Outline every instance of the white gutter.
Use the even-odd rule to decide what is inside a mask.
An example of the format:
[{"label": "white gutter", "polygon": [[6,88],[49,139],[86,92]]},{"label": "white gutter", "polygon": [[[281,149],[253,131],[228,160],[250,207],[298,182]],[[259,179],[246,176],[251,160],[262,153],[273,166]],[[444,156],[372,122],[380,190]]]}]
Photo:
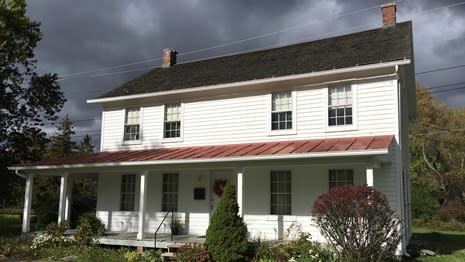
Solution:
[{"label": "white gutter", "polygon": [[352,72],[367,70],[384,68],[389,67],[403,65],[412,63],[410,59],[404,59],[390,62],[381,62],[377,64],[364,65],[360,66],[349,67],[338,69],[328,70],[316,72],[301,74],[287,76],[266,78],[267,79],[253,80],[222,84],[183,89],[148,93],[131,95],[112,97],[91,99],[87,100],[87,103],[97,103],[112,102],[133,99],[137,99],[169,95],[203,91],[222,89],[234,87],[248,86],[248,85],[272,83],[278,81],[295,80],[313,77]]},{"label": "white gutter", "polygon": [[[26,179],[27,177],[25,175],[21,174],[19,169],[15,169],[15,174],[22,178]],[[11,170],[13,169],[7,168]]]},{"label": "white gutter", "polygon": [[259,156],[233,157],[199,159],[164,160],[138,161],[109,162],[105,163],[72,164],[62,165],[50,165],[26,166],[8,167],[9,170],[44,170],[53,169],[76,168],[95,168],[114,167],[129,166],[127,167],[135,166],[156,165],[179,164],[213,163],[224,162],[247,161],[272,160],[298,159],[309,158],[339,157],[358,156],[372,156],[388,154],[388,149],[381,149],[377,150],[361,150],[333,152],[304,153],[298,154],[277,155]]}]

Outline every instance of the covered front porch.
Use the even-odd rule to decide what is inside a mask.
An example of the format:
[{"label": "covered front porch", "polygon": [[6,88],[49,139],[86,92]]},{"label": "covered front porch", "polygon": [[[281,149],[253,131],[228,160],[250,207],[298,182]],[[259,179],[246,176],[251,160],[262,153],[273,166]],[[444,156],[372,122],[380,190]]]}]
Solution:
[{"label": "covered front porch", "polygon": [[[373,186],[387,195],[394,209],[400,210],[394,181],[399,176],[394,156],[396,152],[391,136],[382,140],[375,137],[366,140],[367,145],[364,150],[348,150],[361,141],[356,138],[333,141],[324,152],[311,152],[311,150],[323,145],[325,141],[309,145],[313,142],[292,142],[294,152],[307,144],[307,153],[259,155],[251,157],[220,158],[207,158],[193,159],[188,157],[196,152],[177,152],[187,157],[180,159],[171,153],[172,160],[139,161],[135,162],[111,162],[105,165],[91,164],[74,164],[62,165],[56,168],[36,168],[25,173],[26,181],[26,189],[23,222],[23,232],[28,232],[33,179],[34,175],[59,175],[61,179],[58,222],[69,220],[71,203],[69,185],[74,176],[92,173],[98,175],[98,192],[96,216],[105,224],[108,234],[100,240],[100,244],[113,245],[154,247],[163,248],[170,244],[181,242],[202,242],[219,198],[218,188],[221,189],[225,182],[236,184],[239,213],[247,225],[250,239],[273,240],[293,239],[301,232],[309,232],[314,240],[323,240],[311,219],[312,205],[316,198],[334,186],[345,184],[365,184]],[[255,146],[250,150],[269,150],[274,147],[263,143],[259,148]],[[178,233],[171,241],[172,221],[175,221]],[[276,152],[287,149],[281,145]],[[371,150],[370,145],[378,145]],[[146,158],[148,152],[142,152]]]}]

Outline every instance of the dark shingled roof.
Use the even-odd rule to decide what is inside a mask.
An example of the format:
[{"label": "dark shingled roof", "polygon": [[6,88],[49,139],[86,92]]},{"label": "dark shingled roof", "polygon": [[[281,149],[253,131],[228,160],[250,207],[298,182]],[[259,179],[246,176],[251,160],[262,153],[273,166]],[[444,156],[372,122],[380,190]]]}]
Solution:
[{"label": "dark shingled roof", "polygon": [[228,83],[298,74],[377,63],[398,60],[406,58],[412,58],[413,54],[412,47],[412,27],[411,22],[403,22],[390,27],[386,27],[335,37],[270,49],[238,54],[191,62],[183,63],[167,68],[156,68],[99,97],[103,98],[165,91]]}]

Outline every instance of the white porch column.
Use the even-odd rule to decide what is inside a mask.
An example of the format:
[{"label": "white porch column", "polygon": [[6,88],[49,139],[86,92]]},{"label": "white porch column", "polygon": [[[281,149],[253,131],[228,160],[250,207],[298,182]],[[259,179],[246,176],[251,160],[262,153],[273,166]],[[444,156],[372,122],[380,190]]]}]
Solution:
[{"label": "white porch column", "polygon": [[26,233],[30,231],[30,217],[31,213],[32,197],[33,181],[33,177],[34,176],[30,175],[26,177],[26,179],[25,198],[24,203],[23,217],[22,226],[22,233]]},{"label": "white porch column", "polygon": [[73,181],[72,177],[68,177],[67,186],[67,190],[65,204],[65,208],[64,221],[70,221],[71,211],[72,196],[73,186]]},{"label": "white porch column", "polygon": [[67,213],[66,206],[66,200],[68,185],[68,174],[63,174],[65,175],[61,176],[60,191],[59,204],[58,219],[58,223],[62,223],[62,222],[66,221],[65,214]]},{"label": "white porch column", "polygon": [[145,226],[145,213],[146,203],[147,183],[147,179],[148,171],[146,170],[141,173],[140,178],[140,190],[139,211],[137,240],[143,240],[143,234]]},{"label": "white porch column", "polygon": [[237,174],[237,201],[239,208],[238,214],[242,217],[243,215],[243,177],[244,169],[240,170],[239,170]]},{"label": "white porch column", "polygon": [[366,170],[366,182],[367,186],[372,187],[374,186],[373,168],[374,167],[367,167]]}]

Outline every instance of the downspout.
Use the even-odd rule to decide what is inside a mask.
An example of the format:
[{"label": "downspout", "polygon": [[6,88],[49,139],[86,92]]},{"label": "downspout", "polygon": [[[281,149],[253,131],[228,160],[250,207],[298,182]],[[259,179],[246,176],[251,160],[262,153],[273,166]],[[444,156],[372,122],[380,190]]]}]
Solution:
[{"label": "downspout", "polygon": [[26,175],[20,173],[20,170],[16,169],[15,170],[15,174],[20,177],[24,179],[28,178],[27,177]]}]

